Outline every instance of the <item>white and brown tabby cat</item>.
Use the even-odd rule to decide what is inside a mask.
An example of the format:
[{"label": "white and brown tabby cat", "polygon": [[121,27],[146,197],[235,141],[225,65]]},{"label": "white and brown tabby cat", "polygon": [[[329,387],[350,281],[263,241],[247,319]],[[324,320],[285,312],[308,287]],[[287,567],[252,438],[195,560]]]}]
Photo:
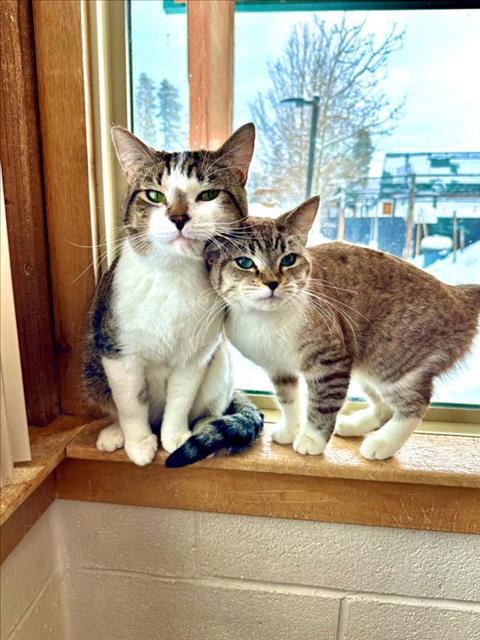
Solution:
[{"label": "white and brown tabby cat", "polygon": [[[242,231],[229,241],[220,239],[206,251],[212,285],[227,304],[226,332],[229,339],[245,356],[264,368],[272,380],[283,414],[282,421],[272,435],[278,443],[293,443],[294,450],[303,454],[321,454],[334,431],[343,436],[363,435],[376,430],[362,442],[361,451],[367,459],[385,459],[396,453],[419,423],[430,401],[433,378],[449,369],[468,352],[476,332],[480,306],[480,285],[449,286],[408,263],[382,252],[338,242],[306,248],[307,235],[316,215],[319,199],[313,198],[277,219],[248,218]],[[371,406],[350,416],[336,417],[345,399],[352,372],[358,376]],[[299,375],[304,376],[308,390],[307,416],[302,418],[299,384]]]},{"label": "white and brown tabby cat", "polygon": [[[128,182],[124,214],[125,239],[118,257],[99,283],[92,308],[87,339],[84,378],[87,397],[112,416],[112,424],[100,432],[96,446],[105,452],[124,447],[129,458],[138,465],[145,465],[153,460],[158,444],[151,427],[161,425],[161,444],[170,453],[187,441],[181,460],[177,457],[169,466],[189,464],[225,447],[238,451],[252,442],[262,429],[262,416],[248,400],[234,391],[230,360],[222,332],[222,318],[211,314],[217,296],[211,289],[203,255],[206,242],[214,236],[232,230],[247,214],[245,184],[253,151],[255,132],[253,124],[247,124],[235,132],[219,150],[172,153],[154,150],[124,129],[114,126],[112,133],[116,151]],[[191,435],[190,427],[201,419],[203,424],[196,436]]]}]

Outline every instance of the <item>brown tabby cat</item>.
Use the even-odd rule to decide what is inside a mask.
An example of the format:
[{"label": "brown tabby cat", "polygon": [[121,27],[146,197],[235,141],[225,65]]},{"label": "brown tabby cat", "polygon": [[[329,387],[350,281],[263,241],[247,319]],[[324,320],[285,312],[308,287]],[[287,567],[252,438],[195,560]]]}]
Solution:
[{"label": "brown tabby cat", "polygon": [[[282,421],[273,434],[274,441],[293,444],[294,451],[304,454],[321,454],[335,429],[342,436],[361,435],[379,429],[364,440],[360,450],[367,459],[385,459],[396,453],[419,423],[430,401],[433,379],[450,368],[469,351],[475,334],[480,310],[480,285],[449,286],[408,263],[382,252],[338,242],[333,242],[310,248],[306,248],[307,234],[316,216],[319,200],[316,196],[277,219],[248,218],[241,233],[206,248],[212,285],[228,305],[226,331],[231,342],[247,357],[264,368],[271,378],[282,409]],[[371,406],[350,416],[336,417],[346,397],[352,372],[358,376]],[[302,420],[299,387],[299,374],[304,376],[308,390],[307,416]]]}]

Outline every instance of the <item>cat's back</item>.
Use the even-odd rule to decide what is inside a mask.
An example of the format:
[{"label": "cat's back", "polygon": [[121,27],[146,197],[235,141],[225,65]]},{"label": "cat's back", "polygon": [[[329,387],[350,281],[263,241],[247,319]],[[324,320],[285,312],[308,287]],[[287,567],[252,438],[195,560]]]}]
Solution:
[{"label": "cat's back", "polygon": [[414,291],[428,297],[442,293],[446,297],[455,296],[453,287],[445,284],[433,276],[406,261],[387,253],[369,248],[343,242],[333,241],[309,248],[309,253],[313,261],[313,277],[320,279],[324,278],[326,284],[330,283],[335,286],[355,292],[372,293],[388,297]]},{"label": "cat's back", "polygon": [[321,293],[340,310],[342,315],[348,317],[357,334],[362,350],[372,351],[373,345],[380,345],[382,354],[390,353],[391,358],[396,358],[399,353],[404,353],[406,343],[419,350],[421,344],[425,354],[443,343],[445,351],[450,343],[462,342],[462,350],[466,350],[477,329],[479,305],[473,304],[480,288],[451,286],[442,282],[432,275],[401,259],[383,252],[340,242],[331,242],[308,249],[313,262],[312,275],[316,287],[325,287]]}]

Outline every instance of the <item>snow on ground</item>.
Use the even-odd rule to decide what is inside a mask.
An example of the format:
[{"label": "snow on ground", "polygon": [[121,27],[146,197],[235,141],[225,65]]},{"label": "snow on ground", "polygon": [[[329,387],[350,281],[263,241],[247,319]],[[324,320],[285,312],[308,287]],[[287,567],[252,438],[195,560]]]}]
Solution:
[{"label": "snow on ground", "polygon": [[[480,332],[470,354],[455,370],[436,382],[433,402],[452,404],[471,404],[480,405]],[[448,284],[475,283],[480,284],[480,242],[477,242],[458,252],[455,262],[452,254],[431,264],[426,270]],[[237,387],[252,390],[272,390],[271,382],[263,370],[246,359],[234,350],[235,380]],[[349,395],[353,397],[359,397],[362,393],[353,383]],[[420,267],[419,259],[413,261]],[[265,215],[265,213],[255,213],[255,215]]]},{"label": "snow on ground", "polygon": [[[442,379],[438,380],[435,386],[434,402],[474,404],[480,405],[480,333],[479,333],[470,354],[457,368]],[[452,252],[446,257],[435,262],[425,270],[445,282],[450,285],[473,283],[480,284],[480,241],[467,246],[463,251],[458,251],[455,261]]]},{"label": "snow on ground", "polygon": [[421,242],[420,245],[422,249],[446,250],[451,251],[453,243],[451,238],[447,236],[434,234],[424,238]]},{"label": "snow on ground", "polygon": [[463,251],[457,251],[456,261],[454,259],[453,252],[446,257],[435,262],[429,266],[426,270],[448,284],[457,284],[476,283],[480,284],[480,241],[467,246]]}]

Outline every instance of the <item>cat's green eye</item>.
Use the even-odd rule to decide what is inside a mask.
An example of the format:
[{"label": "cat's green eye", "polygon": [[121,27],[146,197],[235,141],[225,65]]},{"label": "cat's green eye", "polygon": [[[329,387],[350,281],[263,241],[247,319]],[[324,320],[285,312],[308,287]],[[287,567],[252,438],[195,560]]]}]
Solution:
[{"label": "cat's green eye", "polygon": [[297,255],[293,253],[285,255],[281,260],[279,264],[283,267],[289,267],[294,265],[296,261],[297,257]]},{"label": "cat's green eye", "polygon": [[161,204],[166,204],[166,198],[165,194],[159,191],[155,190],[147,190],[145,193],[148,200],[149,200],[153,203],[158,204],[163,203]]},{"label": "cat's green eye", "polygon": [[201,192],[198,197],[197,200],[202,201],[209,201],[213,200],[219,195],[220,191],[215,189],[212,189]]},{"label": "cat's green eye", "polygon": [[235,261],[238,266],[243,269],[250,269],[255,266],[253,260],[247,257],[242,256],[242,257],[237,258]]}]

